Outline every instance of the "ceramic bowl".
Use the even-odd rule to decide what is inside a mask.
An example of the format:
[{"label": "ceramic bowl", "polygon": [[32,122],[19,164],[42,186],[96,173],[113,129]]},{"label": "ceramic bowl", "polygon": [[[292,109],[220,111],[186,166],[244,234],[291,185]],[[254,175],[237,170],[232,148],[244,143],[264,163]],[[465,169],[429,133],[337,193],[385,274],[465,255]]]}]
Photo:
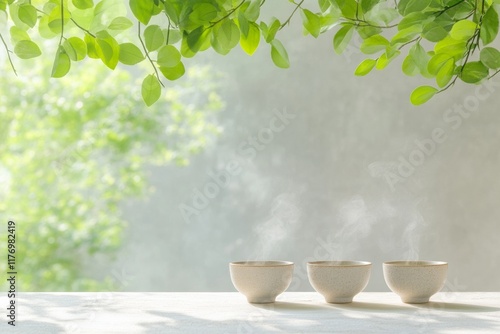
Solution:
[{"label": "ceramic bowl", "polygon": [[371,263],[362,261],[321,261],[317,262],[308,262],[307,267],[308,275],[310,283],[314,289],[322,295],[328,303],[348,303],[352,302],[354,296],[363,290],[368,283],[371,272]]},{"label": "ceramic bowl", "polygon": [[293,262],[281,261],[247,261],[243,262],[230,262],[230,272],[232,283],[238,291],[247,297],[248,302],[253,303],[273,303],[278,295],[285,291],[292,281],[293,271],[294,266]]},{"label": "ceramic bowl", "polygon": [[448,263],[439,261],[393,261],[391,262],[384,262],[383,267],[384,278],[389,288],[394,292],[399,295],[404,303],[427,303],[432,295],[439,291],[444,286],[447,275]]}]

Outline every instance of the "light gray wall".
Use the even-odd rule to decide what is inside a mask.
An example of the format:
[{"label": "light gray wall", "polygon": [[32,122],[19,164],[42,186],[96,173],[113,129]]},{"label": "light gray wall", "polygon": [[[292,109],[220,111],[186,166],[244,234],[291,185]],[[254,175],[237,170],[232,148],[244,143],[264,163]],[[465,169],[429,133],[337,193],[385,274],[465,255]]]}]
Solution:
[{"label": "light gray wall", "polygon": [[[304,272],[304,261],[311,259],[360,259],[374,262],[372,277],[367,291],[387,291],[382,275],[381,264],[384,260],[407,259],[443,260],[450,262],[448,290],[500,290],[500,223],[500,156],[498,146],[500,139],[500,75],[496,80],[497,84],[480,89],[480,100],[474,95],[476,87],[459,84],[422,107],[412,107],[409,102],[409,93],[426,80],[404,77],[397,62],[388,69],[362,78],[355,77],[352,72],[364,56],[354,53],[350,59],[335,54],[331,46],[332,31],[316,41],[310,37],[299,38],[301,30],[295,25],[279,35],[289,52],[292,66],[289,70],[279,70],[271,63],[268,45],[263,44],[253,57],[242,57],[242,52],[236,51],[225,57],[207,54],[192,61],[208,63],[225,75],[223,95],[228,107],[218,117],[224,133],[187,167],[170,166],[151,169],[151,184],[157,189],[147,200],[126,202],[124,210],[130,225],[124,247],[111,269],[122,274],[123,289],[134,291],[233,291],[228,272],[228,261],[258,259],[290,260],[296,262],[296,278],[291,290],[311,290]],[[181,204],[191,205],[194,189],[202,190],[211,180],[208,171],[219,172],[235,158],[241,168],[200,213],[186,222],[178,209]],[[277,111],[286,110],[296,117],[252,158],[245,142],[250,135],[259,135],[275,116]],[[429,141],[436,130],[441,140],[429,154],[422,153],[415,141]],[[478,109],[467,118],[458,115],[452,108],[465,103]],[[423,155],[423,162],[412,170],[399,170],[401,158],[418,162]],[[243,144],[246,153],[237,151]]]}]

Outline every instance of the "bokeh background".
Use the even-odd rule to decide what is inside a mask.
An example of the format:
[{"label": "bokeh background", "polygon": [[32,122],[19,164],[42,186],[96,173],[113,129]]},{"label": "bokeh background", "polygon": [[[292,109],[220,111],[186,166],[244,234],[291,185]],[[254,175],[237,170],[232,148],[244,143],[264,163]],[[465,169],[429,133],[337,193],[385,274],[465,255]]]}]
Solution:
[{"label": "bokeh background", "polygon": [[[51,65],[36,60],[15,78],[5,65],[0,83],[0,211],[4,220],[13,219],[21,228],[18,238],[22,290],[43,291],[121,290],[126,291],[234,291],[228,273],[228,261],[263,259],[291,260],[297,264],[291,291],[310,291],[304,264],[311,259],[366,260],[375,264],[367,291],[387,291],[382,274],[382,261],[404,259],[442,260],[450,262],[447,291],[500,291],[500,254],[500,176],[500,112],[500,76],[484,87],[459,84],[419,108],[409,103],[410,91],[427,80],[404,77],[397,60],[386,69],[359,79],[352,74],[363,57],[353,41],[344,55],[335,55],[332,46],[333,31],[317,39],[302,36],[299,16],[279,34],[290,55],[291,69],[280,70],[271,63],[269,46],[263,43],[252,58],[238,49],[223,57],[209,51],[185,62],[191,73],[177,82],[169,84],[165,97],[152,108],[146,108],[140,100],[135,74],[123,69],[112,73],[100,66],[84,64],[63,80],[47,79]],[[283,16],[280,5],[266,15]],[[220,185],[212,177],[218,174]]]}]

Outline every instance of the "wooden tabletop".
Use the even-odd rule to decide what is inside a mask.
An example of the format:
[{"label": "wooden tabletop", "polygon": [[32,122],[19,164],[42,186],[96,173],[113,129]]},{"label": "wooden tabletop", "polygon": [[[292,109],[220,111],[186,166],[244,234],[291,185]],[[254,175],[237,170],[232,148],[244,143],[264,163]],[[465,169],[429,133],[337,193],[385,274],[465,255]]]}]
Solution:
[{"label": "wooden tabletop", "polygon": [[[465,333],[500,333],[500,293],[463,293],[440,293],[434,296],[429,304],[415,305],[403,304],[394,293],[362,293],[355,297],[355,303],[340,305],[326,304],[319,294],[311,292],[283,293],[275,304],[257,305],[248,304],[243,296],[237,293],[21,293],[16,300],[16,327],[9,326],[5,315],[0,326],[0,333],[94,333],[98,334],[113,333],[271,333],[277,332],[290,333]],[[8,305],[7,296],[0,297],[1,305]]]}]

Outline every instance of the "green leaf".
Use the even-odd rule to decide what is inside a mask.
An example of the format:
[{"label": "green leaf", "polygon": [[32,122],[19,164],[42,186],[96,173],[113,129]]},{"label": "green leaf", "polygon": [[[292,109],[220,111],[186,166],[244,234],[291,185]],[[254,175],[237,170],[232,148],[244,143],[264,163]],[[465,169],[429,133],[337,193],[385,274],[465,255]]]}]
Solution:
[{"label": "green leaf", "polygon": [[145,57],[142,52],[135,44],[131,43],[123,43],[119,45],[119,61],[124,64],[129,65],[134,65],[141,62],[145,59]]},{"label": "green leaf", "polygon": [[225,51],[230,52],[228,51],[232,49],[239,43],[240,39],[240,32],[238,26],[231,20],[227,20],[222,23],[218,29],[214,31],[214,37],[218,45],[222,49],[221,51]]},{"label": "green leaf", "polygon": [[252,55],[255,51],[259,45],[260,41],[260,30],[258,26],[258,25],[253,22],[252,21],[249,25],[248,35],[247,36],[241,35],[240,38],[240,43],[241,47],[248,55]]},{"label": "green leaf", "polygon": [[177,48],[173,46],[169,45],[163,45],[158,51],[157,62],[159,66],[167,67],[168,68],[177,66],[181,60],[181,55]]},{"label": "green leaf", "polygon": [[280,41],[276,39],[274,39],[271,43],[271,57],[275,65],[281,68],[287,68],[290,66],[289,61],[288,55],[286,50]]},{"label": "green leaf", "polygon": [[[48,25],[51,30],[55,33],[59,34],[61,33],[62,25],[61,6],[58,5],[53,8],[48,17]],[[64,24],[66,25],[69,21],[71,17],[71,13],[66,9],[68,8],[64,8],[63,12],[64,16]]]},{"label": "green leaf", "polygon": [[399,17],[399,15],[396,9],[388,7],[386,1],[381,2],[374,7],[367,13],[364,14],[364,19],[371,24],[376,25],[385,26],[383,25],[388,25],[395,19]]},{"label": "green leaf", "polygon": [[372,70],[375,66],[377,62],[377,60],[373,59],[365,59],[359,64],[355,71],[355,75],[358,76],[362,76],[366,75],[372,71]]},{"label": "green leaf", "polygon": [[437,89],[431,86],[420,86],[415,89],[411,94],[410,99],[411,103],[415,105],[420,105],[426,102],[432,98],[438,91]]},{"label": "green leaf", "polygon": [[430,58],[430,57],[422,46],[418,43],[417,43],[410,49],[409,53],[412,57],[414,62],[419,69],[421,74],[425,77],[428,73],[427,69]]},{"label": "green leaf", "polygon": [[481,62],[489,68],[494,69],[499,69],[500,67],[500,51],[494,48],[490,47],[486,47],[481,50],[480,54],[480,58]]},{"label": "green leaf", "polygon": [[481,81],[487,77],[489,73],[488,69],[482,62],[478,61],[469,62],[464,65],[459,75],[461,80],[467,83],[477,83]]},{"label": "green leaf", "polygon": [[364,40],[360,47],[361,52],[365,53],[366,54],[372,54],[380,51],[385,49],[386,47],[390,45],[390,42],[384,37],[380,35],[375,35],[373,36],[368,38]]},{"label": "green leaf", "polygon": [[400,0],[398,4],[398,11],[404,16],[416,12],[423,12],[430,5],[431,1],[432,0]]},{"label": "green leaf", "polygon": [[448,84],[452,78],[454,74],[455,67],[455,63],[453,59],[448,59],[441,67],[438,72],[436,76],[436,82],[438,86],[442,88]]},{"label": "green leaf", "polygon": [[169,45],[175,44],[181,40],[182,39],[181,34],[179,31],[180,30],[172,29],[164,29],[162,30],[167,44],[171,44]]},{"label": "green leaf", "polygon": [[388,66],[387,65],[401,53],[399,50],[395,50],[392,54],[388,55],[388,53],[386,52],[381,55],[378,59],[377,61],[376,68],[377,70],[381,70]]},{"label": "green leaf", "polygon": [[427,24],[426,24],[422,32],[422,37],[432,42],[438,42],[447,37],[448,33],[448,31],[441,25],[435,22],[431,22]]},{"label": "green leaf", "polygon": [[[189,33],[184,33],[182,42],[181,47],[181,54],[185,57],[191,57],[195,55],[198,51],[202,51],[211,46],[209,37],[212,36],[214,39],[215,31],[213,34],[211,29],[205,29],[201,26],[194,30]],[[219,24],[213,28],[215,29],[219,29]]]},{"label": "green leaf", "polygon": [[141,92],[142,93],[142,97],[147,106],[151,106],[153,104],[160,98],[161,94],[161,88],[160,84],[158,80],[154,75],[150,74],[143,80]]},{"label": "green leaf", "polygon": [[469,20],[460,20],[454,24],[450,32],[450,35],[453,39],[458,40],[467,40],[474,35],[475,32],[478,27],[477,23],[474,22]]},{"label": "green leaf", "polygon": [[192,11],[190,15],[189,14],[189,19],[194,23],[203,25],[209,22],[217,17],[217,10],[212,4],[208,3],[197,3],[192,7]]},{"label": "green leaf", "polygon": [[404,60],[402,64],[402,72],[408,76],[414,76],[420,73],[420,70],[414,60],[411,54],[409,54]]},{"label": "green leaf", "polygon": [[108,29],[113,30],[126,30],[133,26],[133,24],[128,18],[120,16],[121,17],[118,17],[114,18],[108,27]]},{"label": "green leaf", "polygon": [[366,39],[373,36],[381,33],[382,31],[382,29],[378,27],[366,26],[356,26],[356,28],[355,28],[357,32],[362,39]]},{"label": "green leaf", "polygon": [[85,42],[81,39],[77,37],[70,37],[70,38],[64,41],[63,46],[64,49],[71,61],[78,61],[82,60],[86,57],[87,53],[87,46]]},{"label": "green leaf", "polygon": [[330,1],[328,0],[318,0],[318,2],[321,12],[323,13],[327,12],[331,5]]},{"label": "green leaf", "polygon": [[11,39],[13,44],[17,44],[19,41],[26,40],[31,40],[27,32],[16,26],[12,26],[9,31],[10,31],[10,33]]},{"label": "green leaf", "polygon": [[494,41],[498,33],[499,27],[499,18],[497,13],[493,6],[491,6],[484,15],[480,32],[480,37],[484,45],[486,45]]},{"label": "green leaf", "polygon": [[105,31],[102,31],[97,34],[96,43],[97,47],[96,48],[97,54],[104,64],[110,69],[114,69],[118,63],[119,59],[120,49],[119,45],[114,38]]},{"label": "green leaf", "polygon": [[269,26],[267,26],[264,22],[260,22],[260,28],[262,32],[262,34],[267,43],[270,43],[275,37],[275,36],[281,25],[280,21],[277,18],[273,17]]},{"label": "green leaf", "polygon": [[354,31],[353,26],[354,25],[346,25],[338,30],[338,32],[334,35],[333,44],[334,49],[337,54],[340,54],[345,50],[349,43],[352,37]]},{"label": "green leaf", "polygon": [[247,35],[248,37],[249,27],[249,22],[241,12],[240,12],[238,16],[238,21],[237,19],[239,29],[240,29],[242,35],[246,37]]},{"label": "green leaf", "polygon": [[82,10],[85,9],[93,8],[94,6],[93,0],[72,0],[73,5],[77,8]]},{"label": "green leaf", "polygon": [[422,12],[415,12],[403,17],[399,23],[398,26],[398,30],[402,30],[416,25],[422,28],[424,25],[433,20],[434,17]]},{"label": "green leaf", "polygon": [[436,76],[443,65],[449,61],[449,60],[453,60],[454,63],[454,58],[447,54],[439,53],[438,53],[431,57],[431,58],[428,63],[427,68],[428,72],[432,75]]},{"label": "green leaf", "polygon": [[334,0],[332,1],[336,3],[338,8],[340,9],[343,16],[349,18],[353,19],[356,17],[356,13],[358,8],[358,4],[356,0]]},{"label": "green leaf", "polygon": [[32,28],[36,25],[37,19],[37,12],[35,7],[28,3],[26,3],[19,6],[18,15],[20,20],[27,25]]},{"label": "green leaf", "polygon": [[261,1],[259,0],[254,0],[250,2],[250,4],[245,11],[244,14],[247,20],[251,22],[255,22],[259,17],[260,13],[260,5]]},{"label": "green leaf", "polygon": [[416,25],[402,30],[395,34],[391,40],[391,45],[399,44],[408,42],[415,38],[418,34],[420,34],[422,30],[419,26]]},{"label": "green leaf", "polygon": [[58,35],[52,31],[49,26],[49,20],[48,16],[42,16],[38,22],[38,31],[41,37],[47,39],[51,39],[54,37]]},{"label": "green leaf", "polygon": [[436,54],[441,53],[446,54],[450,56],[455,58],[457,61],[462,58],[466,50],[466,41],[462,40],[455,40],[449,36],[435,44],[434,50]]},{"label": "green leaf", "polygon": [[319,36],[321,27],[321,21],[318,15],[317,15],[306,9],[302,9],[301,12],[303,23],[304,28],[313,36],[316,38]]},{"label": "green leaf", "polygon": [[158,49],[163,45],[165,44],[165,38],[161,29],[158,25],[152,25],[150,26],[149,26],[145,29],[144,34],[145,44],[148,51],[154,51]]},{"label": "green leaf", "polygon": [[14,52],[19,58],[24,59],[29,59],[37,57],[41,55],[41,51],[37,44],[30,40],[20,40],[20,41],[16,43],[14,48]]},{"label": "green leaf", "polygon": [[173,25],[179,25],[179,19],[183,6],[181,1],[179,0],[175,0],[177,1],[164,1],[164,5],[165,11],[170,20],[175,24]]},{"label": "green leaf", "polygon": [[154,10],[154,2],[150,0],[129,0],[129,5],[131,10],[134,15],[142,24],[147,25],[149,22],[153,14]]},{"label": "green leaf", "polygon": [[66,53],[63,48],[60,48],[56,55],[53,66],[52,70],[51,77],[56,78],[60,78],[65,76],[69,71],[71,66],[71,62],[69,57]]},{"label": "green leaf", "polygon": [[363,13],[367,13],[376,5],[381,1],[379,0],[360,0],[361,10],[362,8]]},{"label": "green leaf", "polygon": [[89,58],[95,59],[99,59],[99,54],[98,56],[97,50],[99,47],[96,42],[96,39],[90,35],[85,33],[84,40],[87,46],[87,54]]},{"label": "green leaf", "polygon": [[176,80],[183,76],[185,73],[185,68],[182,62],[180,62],[174,67],[169,67],[171,68],[164,67],[160,67],[160,70],[164,77],[172,81]]}]

